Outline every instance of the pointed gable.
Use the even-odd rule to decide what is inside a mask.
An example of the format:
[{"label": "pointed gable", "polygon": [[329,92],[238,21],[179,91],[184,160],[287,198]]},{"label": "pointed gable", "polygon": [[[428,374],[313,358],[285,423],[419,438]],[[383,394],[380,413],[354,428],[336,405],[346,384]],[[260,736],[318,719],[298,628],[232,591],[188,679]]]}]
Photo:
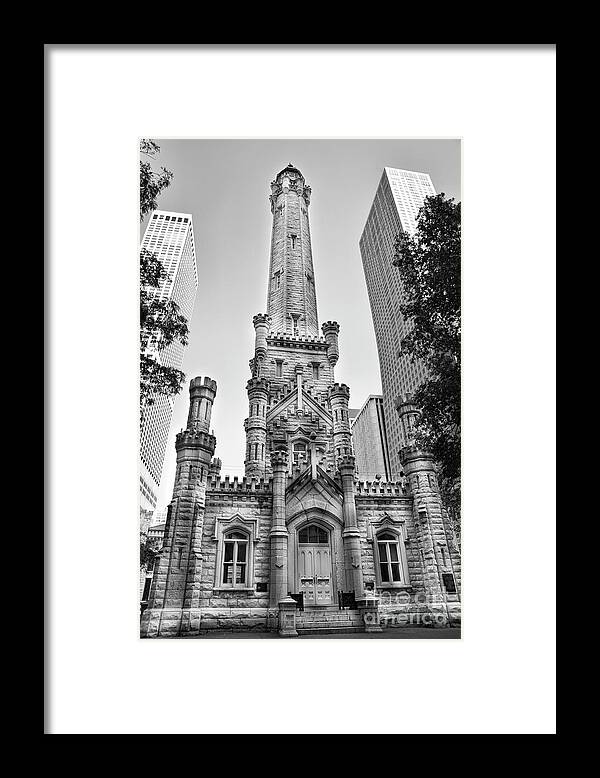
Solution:
[{"label": "pointed gable", "polygon": [[299,513],[314,510],[321,510],[341,518],[342,514],[343,494],[341,486],[324,471],[321,467],[317,467],[317,480],[312,480],[311,475],[311,468],[309,467],[297,476],[288,486],[286,492],[286,517],[288,521]]},{"label": "pointed gable", "polygon": [[[267,424],[286,412],[288,409],[297,408],[297,391],[293,391],[277,403],[267,414]],[[332,417],[330,413],[309,394],[303,390],[302,395],[305,408],[314,413],[328,426],[332,424]]]}]

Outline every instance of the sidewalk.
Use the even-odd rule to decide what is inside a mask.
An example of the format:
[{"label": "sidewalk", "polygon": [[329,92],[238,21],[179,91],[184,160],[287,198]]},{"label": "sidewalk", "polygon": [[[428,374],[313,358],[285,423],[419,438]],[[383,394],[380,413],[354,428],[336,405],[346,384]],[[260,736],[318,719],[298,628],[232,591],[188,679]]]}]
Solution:
[{"label": "sidewalk", "polygon": [[[409,627],[401,627],[394,629],[387,629],[380,633],[317,634],[305,635],[300,635],[293,640],[321,639],[461,639],[460,628],[446,628],[442,629]],[[283,639],[290,638],[280,638],[276,632],[263,632],[257,633],[221,631],[215,630],[202,635],[181,636],[182,639]]]}]

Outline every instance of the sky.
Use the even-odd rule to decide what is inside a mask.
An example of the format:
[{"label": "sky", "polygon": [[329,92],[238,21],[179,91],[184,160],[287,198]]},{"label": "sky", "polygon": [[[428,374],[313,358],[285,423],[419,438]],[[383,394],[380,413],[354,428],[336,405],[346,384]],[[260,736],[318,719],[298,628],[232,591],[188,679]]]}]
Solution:
[{"label": "sky", "polygon": [[[175,471],[175,436],[187,422],[189,380],[196,376],[209,376],[219,384],[210,423],[218,442],[215,453],[223,462],[221,474],[242,477],[245,442],[243,423],[249,412],[245,386],[250,375],[249,360],[253,356],[254,338],[253,315],[266,311],[267,286],[272,216],[268,199],[271,181],[289,162],[300,169],[312,191],[309,211],[319,323],[333,319],[340,324],[339,344],[340,358],[335,370],[336,380],[347,384],[351,389],[350,408],[360,408],[370,394],[381,394],[379,362],[359,246],[359,242],[384,166],[429,173],[436,191],[461,200],[461,175],[460,139],[174,139],[153,138],[161,147],[153,168],[165,167],[175,174],[171,185],[158,196],[158,209],[192,214],[199,283],[183,367],[186,377],[184,390],[176,397],[157,505],[160,510],[170,503]],[[147,219],[141,225],[143,235]]]}]

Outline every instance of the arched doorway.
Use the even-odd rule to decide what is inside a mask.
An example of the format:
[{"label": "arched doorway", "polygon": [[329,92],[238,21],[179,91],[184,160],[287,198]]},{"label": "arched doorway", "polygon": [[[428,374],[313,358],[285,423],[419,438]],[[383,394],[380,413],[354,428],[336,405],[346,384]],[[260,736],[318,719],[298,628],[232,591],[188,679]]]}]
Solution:
[{"label": "arched doorway", "polygon": [[331,605],[333,601],[332,562],[330,532],[319,524],[313,523],[304,526],[298,533],[298,590],[304,594],[304,607],[325,606]]}]

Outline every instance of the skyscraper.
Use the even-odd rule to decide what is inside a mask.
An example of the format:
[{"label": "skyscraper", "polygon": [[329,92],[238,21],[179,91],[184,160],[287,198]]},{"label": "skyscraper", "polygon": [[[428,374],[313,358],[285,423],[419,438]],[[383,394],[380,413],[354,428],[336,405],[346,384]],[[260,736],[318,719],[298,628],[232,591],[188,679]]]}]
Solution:
[{"label": "skyscraper", "polygon": [[[171,300],[178,304],[181,312],[189,322],[193,312],[198,283],[192,218],[190,214],[161,211],[155,211],[149,219],[140,248],[155,254],[162,263],[168,274],[156,291],[156,296],[162,300]],[[153,510],[156,506],[174,402],[172,398],[157,396],[154,403],[144,409],[140,443],[140,497],[142,509]],[[143,345],[148,352],[156,355],[162,365],[182,369],[184,347],[178,340],[161,350],[160,342],[150,341]]]},{"label": "skyscraper", "polygon": [[365,402],[362,407],[350,421],[354,454],[356,458],[356,468],[357,476],[360,480],[371,481],[378,479],[389,481],[391,473],[383,404],[383,399],[381,395],[370,395]]},{"label": "skyscraper", "polygon": [[373,319],[380,364],[384,412],[386,423],[392,477],[398,477],[402,471],[398,450],[405,444],[395,403],[399,396],[414,392],[427,376],[425,365],[420,362],[413,363],[410,357],[401,353],[401,344],[410,331],[411,325],[400,312],[403,296],[398,269],[392,265],[395,239],[399,232],[415,232],[418,213],[426,197],[436,194],[429,174],[385,167],[366,223],[360,241],[360,249]]}]

